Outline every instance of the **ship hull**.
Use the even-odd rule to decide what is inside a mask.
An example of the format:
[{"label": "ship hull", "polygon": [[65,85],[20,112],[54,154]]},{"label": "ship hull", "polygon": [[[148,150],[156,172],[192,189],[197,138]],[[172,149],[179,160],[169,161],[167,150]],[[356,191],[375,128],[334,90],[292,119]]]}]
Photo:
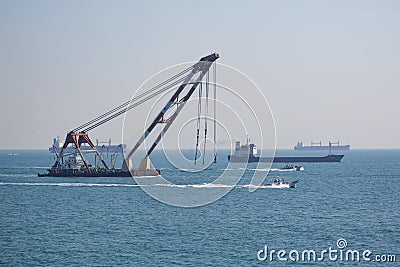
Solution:
[{"label": "ship hull", "polygon": [[330,146],[296,146],[295,145],[294,150],[303,151],[329,151],[330,149],[333,151],[345,151],[350,150],[350,145],[344,145],[342,146],[331,146],[331,148],[328,147]]},{"label": "ship hull", "polygon": [[110,170],[102,170],[87,172],[89,171],[71,170],[56,170],[48,169],[48,173],[42,174],[38,174],[38,177],[129,177],[136,176],[140,177],[145,176],[156,176],[160,175],[160,170],[156,169],[156,170],[150,169],[152,170],[133,170],[132,173],[128,171],[124,171],[120,169]]},{"label": "ship hull", "polygon": [[264,162],[285,163],[289,163],[310,162],[340,162],[344,155],[330,155],[322,157],[310,157],[306,156],[292,157],[273,157],[275,158],[267,157],[257,157],[253,156],[253,157],[240,156],[232,155],[228,155],[228,161],[233,162]]}]

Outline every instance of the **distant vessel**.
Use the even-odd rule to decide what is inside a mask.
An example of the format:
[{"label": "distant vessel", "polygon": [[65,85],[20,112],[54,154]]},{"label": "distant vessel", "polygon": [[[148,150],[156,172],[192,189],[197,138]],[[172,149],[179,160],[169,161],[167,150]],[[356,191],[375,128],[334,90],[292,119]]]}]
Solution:
[{"label": "distant vessel", "polygon": [[339,141],[335,142],[329,142],[329,145],[322,145],[322,143],[321,141],[317,142],[312,142],[311,140],[311,144],[310,146],[304,145],[305,144],[301,141],[298,141],[296,145],[294,146],[294,150],[307,151],[329,151],[331,148],[331,150],[340,151],[350,150],[350,146],[349,144],[345,145],[340,145]]},{"label": "distant vessel", "polygon": [[317,157],[301,156],[291,157],[293,156],[285,157],[259,157],[257,152],[257,148],[254,143],[249,143],[248,139],[246,145],[241,145],[239,140],[236,144],[235,150],[233,155],[228,155],[228,161],[233,162],[270,162],[285,163],[308,162],[340,162],[344,155],[337,155],[329,153],[327,156]]},{"label": "distant vessel", "polygon": [[[96,139],[96,149],[101,153],[122,153],[124,152],[126,148],[126,144],[124,144],[112,145],[111,140],[110,138],[108,141],[103,142]],[[49,152],[52,153],[60,153],[64,144],[58,137],[53,139],[53,145],[49,148]],[[89,151],[94,149],[88,145],[84,144],[83,143],[79,150],[85,151]],[[64,148],[64,153],[71,153],[75,152],[75,148],[71,146]]]},{"label": "distant vessel", "polygon": [[304,167],[302,166],[294,166],[290,164],[285,165],[282,169],[281,167],[281,170],[299,171],[304,171]]},{"label": "distant vessel", "polygon": [[272,183],[265,185],[264,188],[294,188],[298,182],[298,180],[291,182],[285,182],[283,178],[275,177],[272,181]]}]

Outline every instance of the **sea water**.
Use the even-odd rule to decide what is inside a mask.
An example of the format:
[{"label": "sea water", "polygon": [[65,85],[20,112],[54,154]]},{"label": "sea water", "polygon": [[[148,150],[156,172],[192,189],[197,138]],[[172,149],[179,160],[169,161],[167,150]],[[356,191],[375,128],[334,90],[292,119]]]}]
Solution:
[{"label": "sea water", "polygon": [[[53,162],[48,152],[35,150],[0,150],[0,264],[6,266],[114,266],[118,265],[135,266],[270,266],[327,265],[398,266],[400,259],[400,184],[400,150],[350,150],[340,163],[304,163],[305,171],[279,171],[285,164],[274,164],[267,178],[278,176],[288,181],[300,180],[295,189],[259,189],[250,193],[247,186],[257,165],[249,164],[238,186],[213,203],[195,208],[186,208],[171,206],[157,201],[143,191],[132,178],[67,178],[37,177],[37,173],[44,173]],[[157,150],[151,162],[177,184],[202,184],[211,182],[225,167],[227,154],[218,154],[218,162],[201,172],[176,169]],[[346,260],[347,249],[360,251],[360,260]],[[396,262],[377,263],[376,255],[384,255],[386,260],[395,258]],[[316,259],[301,255],[304,250],[316,251]],[[366,261],[362,257],[363,251],[372,251]],[[322,251],[330,249],[338,251],[330,256]],[[278,258],[278,250],[285,251],[285,255]],[[281,154],[292,153],[284,150]]]}]

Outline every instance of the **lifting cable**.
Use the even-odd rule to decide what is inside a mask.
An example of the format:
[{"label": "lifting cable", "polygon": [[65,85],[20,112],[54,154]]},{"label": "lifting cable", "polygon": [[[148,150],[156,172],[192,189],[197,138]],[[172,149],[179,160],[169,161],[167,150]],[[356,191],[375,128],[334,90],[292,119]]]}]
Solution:
[{"label": "lifting cable", "polygon": [[[204,166],[205,160],[206,148],[208,129],[208,118],[209,106],[210,84],[210,75],[208,71],[207,73],[205,84],[205,103],[206,104],[202,103],[203,91],[203,85],[202,81],[199,85],[199,89],[197,117],[196,141],[195,156],[194,160],[196,165],[198,153],[200,152],[199,147],[200,138],[201,118],[204,117],[204,140],[202,158],[202,162]],[[214,151],[213,160],[215,164],[217,161],[217,151],[216,146],[217,130],[216,109],[217,105],[216,96],[216,64],[213,64],[213,72],[212,77],[214,85],[213,91],[213,129],[213,133]],[[202,105],[205,105],[204,110],[205,114],[202,114]]]},{"label": "lifting cable", "polygon": [[177,80],[174,84],[168,85],[170,86],[161,89],[143,99],[140,100],[117,112],[92,125],[88,127],[83,130],[85,132],[89,131],[117,117],[134,108],[147,101],[165,91],[173,87],[183,81],[187,77],[181,78],[183,79]]},{"label": "lifting cable", "polygon": [[216,115],[217,103],[216,98],[216,81],[217,83],[216,76],[216,63],[214,63],[213,66],[213,72],[214,90],[214,111],[214,119],[213,117],[214,125],[213,137],[214,145],[214,163],[218,162],[217,161],[216,143],[217,132],[216,125],[217,127]]},{"label": "lifting cable", "polygon": [[195,166],[197,162],[197,158],[199,143],[200,125],[201,117],[201,108],[202,102],[201,104],[202,92],[202,82],[200,82],[199,91],[198,107],[197,126],[196,144],[195,153],[195,157],[194,162],[195,160]]},{"label": "lifting cable", "polygon": [[[85,132],[93,129],[105,123],[114,118],[123,114],[127,111],[141,104],[171,88],[185,80],[187,76],[186,76],[157,91],[155,90],[161,87],[159,85],[145,92],[129,101],[126,102],[118,107],[95,119],[91,123],[87,123],[88,127],[83,130]],[[81,131],[82,126],[76,129]],[[142,99],[140,99],[147,95],[150,95]],[[155,91],[154,93],[151,92]]]},{"label": "lifting cable", "polygon": [[[82,131],[86,132],[95,128],[124,113],[134,107],[135,107],[144,102],[167,90],[181,82],[185,80],[186,76],[178,80],[176,79],[188,72],[193,70],[194,66],[191,66],[172,77],[144,92],[130,100],[125,102],[122,104],[95,118],[73,129],[73,132]],[[175,80],[176,81],[171,84],[167,86],[165,85]],[[144,97],[147,96],[145,99],[140,99]],[[155,91],[156,93],[150,94]]]},{"label": "lifting cable", "polygon": [[209,72],[207,72],[206,81],[206,91],[205,95],[206,99],[205,108],[205,113],[204,117],[205,121],[204,136],[203,153],[202,157],[203,155],[202,162],[204,166],[205,160],[206,144],[207,138],[207,129],[208,123],[207,119],[208,115],[208,108],[209,84]]}]

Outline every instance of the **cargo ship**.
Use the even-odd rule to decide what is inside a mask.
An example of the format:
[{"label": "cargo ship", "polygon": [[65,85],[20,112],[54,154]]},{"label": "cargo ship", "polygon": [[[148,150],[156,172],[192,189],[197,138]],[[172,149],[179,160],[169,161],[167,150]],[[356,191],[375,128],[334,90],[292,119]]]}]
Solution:
[{"label": "cargo ship", "polygon": [[235,150],[233,155],[228,155],[228,161],[233,162],[265,162],[288,163],[311,162],[340,162],[345,155],[337,155],[329,153],[327,156],[317,157],[319,156],[291,156],[267,157],[259,157],[258,154],[256,145],[253,143],[249,143],[249,140],[245,145],[241,145],[239,140],[238,142],[237,140]]},{"label": "cargo ship", "polygon": [[350,150],[350,146],[349,144],[345,145],[340,145],[339,141],[335,142],[329,142],[329,145],[322,145],[322,141],[316,142],[312,142],[311,140],[311,146],[305,145],[302,141],[298,141],[296,145],[294,146],[294,150],[305,151],[330,151],[328,150],[335,151],[343,151]]}]

